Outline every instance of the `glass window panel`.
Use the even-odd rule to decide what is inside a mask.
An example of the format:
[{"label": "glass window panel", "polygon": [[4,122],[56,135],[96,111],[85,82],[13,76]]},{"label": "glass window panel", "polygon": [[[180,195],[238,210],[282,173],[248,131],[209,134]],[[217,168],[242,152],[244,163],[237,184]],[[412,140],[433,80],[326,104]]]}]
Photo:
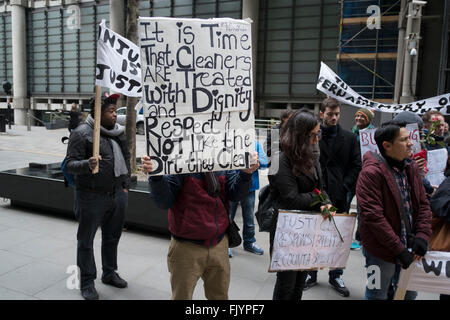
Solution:
[{"label": "glass window panel", "polygon": [[292,87],[292,91],[293,95],[299,95],[310,96],[316,93],[316,84],[315,82],[312,84],[293,84]]},{"label": "glass window panel", "polygon": [[284,84],[272,84],[270,85],[266,85],[265,90],[265,94],[268,95],[284,95],[288,94],[288,86]]},{"label": "glass window panel", "polygon": [[196,14],[210,14],[214,15],[215,11],[215,3],[211,4],[204,4],[196,5]]},{"label": "glass window panel", "polygon": [[170,0],[156,0],[158,1],[153,1],[153,4],[154,8],[170,7]]},{"label": "glass window panel", "polygon": [[174,10],[174,16],[192,16],[192,7],[190,6],[184,6],[182,7],[175,7]]},{"label": "glass window panel", "polygon": [[156,16],[166,17],[170,16],[170,8],[163,8],[157,9],[156,7],[153,11],[153,16],[158,17]]}]

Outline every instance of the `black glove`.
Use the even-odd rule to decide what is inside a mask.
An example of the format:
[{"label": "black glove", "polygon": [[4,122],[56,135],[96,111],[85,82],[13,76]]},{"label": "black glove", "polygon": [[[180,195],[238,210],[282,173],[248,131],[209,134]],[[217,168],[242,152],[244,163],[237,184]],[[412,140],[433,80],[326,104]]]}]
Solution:
[{"label": "black glove", "polygon": [[408,251],[408,249],[404,249],[396,258],[400,263],[403,269],[407,269],[414,260],[414,254]]},{"label": "black glove", "polygon": [[426,253],[428,249],[428,242],[423,239],[419,237],[415,237],[411,248],[414,253],[418,255],[423,257]]}]

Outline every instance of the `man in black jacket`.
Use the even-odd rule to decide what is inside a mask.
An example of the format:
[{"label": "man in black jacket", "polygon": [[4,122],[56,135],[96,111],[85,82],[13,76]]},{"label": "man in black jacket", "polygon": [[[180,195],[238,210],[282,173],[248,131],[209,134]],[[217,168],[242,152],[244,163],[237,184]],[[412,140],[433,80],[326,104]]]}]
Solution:
[{"label": "man in black jacket", "polygon": [[[96,278],[96,268],[93,249],[93,243],[96,231],[101,225],[102,233],[102,247],[101,251],[103,272],[102,277],[102,282],[119,288],[125,288],[128,284],[116,273],[117,267],[117,249],[123,226],[128,199],[128,193],[130,177],[130,155],[128,150],[124,133],[124,128],[116,123],[116,116],[118,93],[108,96],[104,94],[101,98],[101,117],[100,150],[98,160],[93,154],[94,97],[91,101],[91,112],[86,121],[71,132],[67,152],[66,171],[75,175],[75,203],[74,207],[75,215],[79,223],[77,235],[77,264],[80,270],[80,287],[82,296],[87,300],[98,300],[98,294],[93,283]],[[91,173],[98,163],[99,169],[98,174]]]},{"label": "man in black jacket", "polygon": [[[348,212],[350,208],[350,204],[347,200],[347,195],[351,190],[355,188],[357,179],[361,168],[361,157],[360,148],[355,134],[349,131],[345,130],[338,124],[340,116],[340,104],[335,98],[325,98],[321,104],[320,111],[322,139],[319,143],[320,149],[320,163],[323,175],[325,192],[326,191],[333,205],[338,208],[337,212]],[[343,273],[342,269],[329,270],[329,282],[334,289],[341,295],[345,297],[349,297],[349,291],[346,287],[341,277]],[[311,271],[306,281],[305,288],[309,288],[317,284],[317,271]]]}]

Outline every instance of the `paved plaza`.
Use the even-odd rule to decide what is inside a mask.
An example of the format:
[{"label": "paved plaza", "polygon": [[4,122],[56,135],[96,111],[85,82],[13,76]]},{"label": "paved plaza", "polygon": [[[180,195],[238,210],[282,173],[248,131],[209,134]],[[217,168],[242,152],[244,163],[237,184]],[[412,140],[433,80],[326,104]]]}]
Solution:
[{"label": "paved plaza", "polygon": [[[73,219],[37,210],[31,210],[12,207],[8,199],[0,199],[0,300],[82,300],[79,290],[73,289],[73,267],[76,263],[76,243],[77,222]],[[120,275],[128,281],[129,286],[125,289],[118,289],[102,284],[99,278],[101,274],[101,235],[97,233],[94,247],[97,266],[96,288],[102,300],[161,300],[170,299],[171,293],[166,259],[170,238],[135,229],[125,229],[119,244],[118,270]],[[44,163],[60,162],[64,158],[67,145],[61,144],[61,138],[69,133],[67,129],[48,130],[44,127],[32,127],[28,132],[26,126],[12,126],[12,129],[0,134],[0,171],[25,167],[31,162]],[[271,300],[277,274],[267,272],[269,264],[269,234],[264,232],[256,232],[257,243],[266,251],[261,257],[247,252],[241,247],[233,249],[234,256],[231,260],[231,281],[229,293],[230,300]],[[347,266],[344,272],[344,280],[350,291],[350,298],[342,298],[328,284],[328,270],[321,270],[318,275],[319,284],[304,293],[303,300],[359,300],[363,299],[366,280],[363,257],[361,251],[351,251]],[[145,154],[145,136],[137,136],[137,158]],[[194,299],[205,299],[203,292],[203,285],[200,279],[194,294]],[[437,300],[439,295],[426,293],[419,293],[418,299],[424,300],[428,299]],[[262,186],[268,183],[266,171],[260,171]],[[236,215],[237,224],[242,227],[242,217],[239,210]],[[27,192],[26,184],[22,192]]]}]

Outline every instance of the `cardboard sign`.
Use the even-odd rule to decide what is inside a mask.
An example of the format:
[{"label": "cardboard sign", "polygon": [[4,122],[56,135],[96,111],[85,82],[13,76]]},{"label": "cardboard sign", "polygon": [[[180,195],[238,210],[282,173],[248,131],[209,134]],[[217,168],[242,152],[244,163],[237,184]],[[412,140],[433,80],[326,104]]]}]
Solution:
[{"label": "cardboard sign", "polygon": [[444,294],[450,294],[450,252],[430,251],[419,261],[414,263],[406,270],[401,271],[398,287],[406,290],[419,291]]},{"label": "cardboard sign", "polygon": [[137,45],[106,27],[104,19],[99,26],[99,35],[97,43],[97,55],[96,74],[95,85],[109,88],[116,92],[119,92],[127,96],[137,97],[141,97],[142,93],[141,84],[141,69],[139,48]]},{"label": "cardboard sign", "polygon": [[434,186],[439,186],[445,179],[444,173],[446,166],[448,157],[448,153],[447,148],[440,148],[442,149],[430,150],[427,151],[427,164],[429,171],[426,177],[430,183]]},{"label": "cardboard sign", "polygon": [[413,144],[412,149],[412,153],[415,154],[419,152],[420,152],[421,148],[420,139],[420,134],[417,122],[412,124],[407,124],[406,127],[407,131],[408,129],[410,139]]},{"label": "cardboard sign", "polygon": [[195,172],[227,170],[249,167],[251,154],[254,150],[255,132],[254,128],[251,32],[251,25],[247,21],[224,18],[210,19],[158,18],[141,18],[139,20],[139,31],[142,68],[143,98],[143,110],[146,122],[147,151],[153,162],[155,169],[151,175],[191,173]]},{"label": "cardboard sign", "polygon": [[376,153],[380,154],[378,147],[374,138],[374,133],[375,135],[376,128],[371,128],[373,129],[364,129],[359,131],[360,136],[360,140],[361,158],[363,158],[364,154],[369,151],[372,151]]},{"label": "cardboard sign", "polygon": [[397,113],[403,111],[410,111],[416,113],[424,113],[431,110],[437,110],[444,114],[450,114],[450,93],[418,101],[405,104],[385,104],[369,100],[358,94],[341,79],[325,64],[321,61],[321,66],[320,73],[316,87],[320,91],[340,101],[345,104],[354,106],[359,108],[363,107],[376,109],[377,110],[383,112]]},{"label": "cardboard sign", "polygon": [[309,213],[298,211],[290,211],[280,210],[278,218],[273,247],[272,258],[270,264],[269,272],[293,270],[308,270],[320,268],[345,268],[347,260],[349,255],[353,232],[356,219],[356,214],[336,214],[334,217],[337,227],[345,242],[341,241],[338,233],[333,223],[327,219],[323,219],[320,213]]}]

